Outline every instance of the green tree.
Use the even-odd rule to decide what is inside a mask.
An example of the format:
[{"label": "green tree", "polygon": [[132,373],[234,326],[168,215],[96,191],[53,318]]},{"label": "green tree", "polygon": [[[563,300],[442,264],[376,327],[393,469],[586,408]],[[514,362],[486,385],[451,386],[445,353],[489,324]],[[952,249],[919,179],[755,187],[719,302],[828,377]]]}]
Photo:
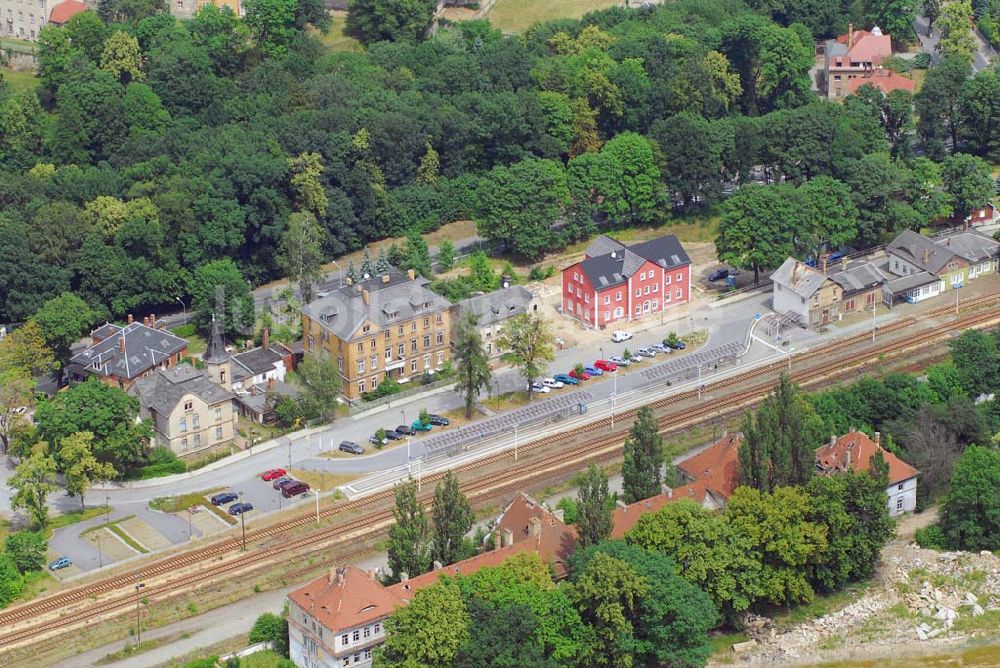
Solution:
[{"label": "green tree", "polygon": [[581,482],[577,494],[577,516],[576,525],[579,537],[578,544],[582,547],[598,544],[610,535],[613,527],[613,511],[614,507],[609,490],[607,475],[591,463],[585,476]]},{"label": "green tree", "polygon": [[24,409],[34,403],[34,395],[35,381],[31,378],[21,369],[6,369],[0,368],[0,442],[3,454],[9,454],[11,442],[17,433],[29,426]]},{"label": "green tree", "polygon": [[286,617],[272,613],[262,613],[255,621],[250,631],[248,639],[249,643],[271,642],[273,650],[284,657],[289,657],[289,626]]},{"label": "green tree", "polygon": [[594,631],[596,642],[589,657],[588,665],[599,666],[621,666],[627,668],[634,666],[635,628],[639,621],[639,607],[649,592],[649,585],[646,579],[640,575],[625,561],[598,551],[589,560],[584,569],[574,574],[569,593],[583,620]]},{"label": "green tree", "polygon": [[711,123],[700,114],[686,112],[654,123],[650,130],[650,135],[658,144],[664,158],[665,166],[662,170],[666,185],[674,195],[680,196],[685,207],[697,200],[704,205],[721,198],[722,157],[721,137],[712,131]]},{"label": "green tree", "polygon": [[100,68],[109,72],[123,84],[127,86],[131,81],[142,81],[145,75],[143,71],[142,53],[137,38],[124,31],[116,31],[105,41],[100,60]]},{"label": "green tree", "polygon": [[298,285],[298,297],[301,303],[306,304],[313,300],[313,285],[323,279],[323,253],[324,233],[312,212],[302,211],[293,213],[289,216],[287,229],[282,236],[279,248],[279,261],[283,270],[287,272],[290,280]]},{"label": "green tree", "polygon": [[29,320],[25,325],[16,329],[0,341],[0,368],[3,372],[14,371],[25,377],[41,376],[50,373],[58,368],[58,363],[52,350],[46,341],[45,334],[37,321]]},{"label": "green tree", "polygon": [[969,62],[959,57],[947,58],[940,64],[928,70],[924,84],[914,98],[914,106],[918,118],[917,132],[930,158],[938,160],[943,158],[945,151],[945,140],[949,139],[953,148],[958,146],[961,117],[962,92],[971,73],[971,66]]},{"label": "green tree", "polygon": [[417,482],[411,479],[395,485],[395,506],[393,510],[394,524],[390,527],[387,550],[389,567],[392,572],[391,581],[398,582],[404,574],[412,578],[429,570],[430,562],[429,549],[430,531],[423,506],[417,499]]},{"label": "green tree", "polygon": [[1000,71],[993,68],[976,73],[973,79],[965,83],[962,91],[960,108],[963,137],[971,151],[992,161],[1000,160]]},{"label": "green tree", "polygon": [[650,406],[644,406],[639,409],[634,423],[624,444],[624,461],[622,470],[624,502],[631,503],[654,496],[662,492],[662,486],[664,459],[663,440],[659,432],[658,423]]},{"label": "green tree", "polygon": [[997,337],[975,330],[966,330],[959,336],[950,340],[949,345],[952,360],[966,392],[974,397],[980,394],[995,392],[1000,386],[1000,367],[997,362],[1000,358],[1000,348]]},{"label": "green tree", "polygon": [[386,643],[376,650],[374,665],[380,668],[434,668],[451,665],[459,651],[469,638],[470,618],[457,584],[452,581],[443,581],[417,591],[410,603],[397,609],[385,622]]},{"label": "green tree", "polygon": [[532,260],[537,259],[553,247],[556,235],[551,229],[560,217],[569,201],[565,170],[559,162],[552,160],[526,159],[509,166],[497,166],[485,177],[490,186],[479,190],[479,206],[480,214],[477,218],[477,228],[480,234],[494,243],[501,242],[512,252]]},{"label": "green tree", "polygon": [[825,249],[835,250],[856,238],[858,210],[852,200],[850,189],[843,183],[829,176],[818,176],[807,181],[798,188],[798,193],[802,206],[801,217],[795,237],[797,247],[801,255],[819,258]]},{"label": "green tree", "polygon": [[250,35],[262,53],[269,57],[281,56],[286,52],[296,33],[295,25],[297,4],[297,0],[248,0],[244,3],[246,23],[250,29]]},{"label": "green tree", "polygon": [[749,541],[732,527],[723,516],[709,511],[693,501],[685,499],[675,503],[668,504],[656,512],[643,514],[626,537],[627,541],[648,550],[662,552],[671,558],[679,575],[689,582],[705,591],[729,621],[734,621],[740,614],[748,609],[764,594],[764,584],[761,579],[762,564],[759,555],[749,550]]},{"label": "green tree", "polygon": [[476,597],[466,600],[470,623],[467,639],[457,653],[454,665],[459,666],[483,665],[488,666],[530,666],[540,668],[556,668],[559,664],[545,656],[545,647],[537,641],[539,620],[529,606],[522,604],[501,605]]},{"label": "green tree", "polygon": [[47,496],[56,490],[55,479],[56,465],[54,460],[41,452],[37,452],[26,458],[18,465],[13,476],[8,480],[7,484],[14,492],[11,498],[11,509],[24,509],[28,512],[36,526],[43,527],[48,523],[48,509],[46,503]]},{"label": "green tree", "polygon": [[461,558],[464,537],[472,528],[475,517],[468,500],[460,489],[458,479],[452,471],[447,471],[443,479],[436,485],[432,507],[433,532],[431,553],[434,560],[444,565],[453,563]]},{"label": "green tree", "polygon": [[773,186],[753,185],[743,186],[724,203],[716,243],[719,259],[737,268],[754,271],[755,285],[759,284],[759,272],[776,268],[794,252],[794,232],[801,220],[801,209],[797,204],[794,190],[791,186],[782,184]]},{"label": "green tree", "polygon": [[92,377],[86,381],[61,392],[50,400],[41,402],[36,409],[35,418],[41,439],[48,443],[52,454],[60,461],[63,442],[79,432],[88,432],[93,435],[92,452],[98,461],[111,464],[115,470],[122,472],[144,464],[147,458],[152,431],[149,421],[138,421],[139,401],[118,388],[107,385]]},{"label": "green tree", "polygon": [[941,35],[936,48],[945,58],[955,57],[970,63],[976,50],[976,42],[972,33],[972,28],[974,24],[971,0],[951,0],[941,6],[940,14],[936,21],[937,28]]},{"label": "green tree", "polygon": [[431,0],[351,0],[349,4],[346,31],[365,44],[381,41],[418,41],[423,38],[431,24],[435,5]]},{"label": "green tree", "polygon": [[755,115],[780,108],[789,108],[809,98],[809,70],[814,60],[812,44],[808,44],[793,30],[780,27],[762,17],[744,13],[722,25],[722,51],[739,75],[742,92],[740,100],[744,114]]},{"label": "green tree", "polygon": [[318,416],[324,421],[330,421],[334,418],[340,395],[340,373],[334,361],[325,355],[307,355],[297,369],[298,380],[301,390],[300,400],[303,409],[309,416]]},{"label": "green tree", "polygon": [[476,290],[487,292],[492,291],[498,288],[500,279],[497,273],[493,270],[488,257],[483,251],[476,251],[469,257],[469,265],[472,283]]},{"label": "green tree", "polygon": [[501,355],[502,360],[515,366],[528,384],[528,395],[530,400],[533,392],[531,384],[547,370],[547,363],[554,360],[554,337],[547,321],[539,317],[523,314],[507,320],[502,326],[497,341],[498,348],[505,351]]},{"label": "green tree", "polygon": [[195,270],[192,278],[191,289],[192,300],[191,313],[192,320],[203,330],[207,330],[212,320],[213,315],[219,318],[225,336],[233,338],[238,334],[249,336],[252,332],[254,317],[253,297],[249,286],[236,265],[231,259],[226,258],[211,261]]},{"label": "green tree", "polygon": [[317,219],[324,218],[328,207],[328,199],[321,180],[323,172],[322,156],[315,152],[304,152],[288,161],[291,174],[290,184],[295,193],[297,203],[301,210],[309,212]]},{"label": "green tree", "polygon": [[21,574],[42,569],[45,563],[47,548],[47,541],[44,532],[23,530],[12,533],[7,536],[4,543],[4,553],[14,562]]},{"label": "green tree", "polygon": [[1000,549],[1000,449],[970,445],[954,464],[949,489],[942,508],[940,524],[950,548],[969,551],[994,550]]},{"label": "green tree", "polygon": [[917,8],[917,4],[908,0],[865,0],[864,5],[865,19],[869,25],[881,27],[883,33],[891,36],[894,43],[908,43],[913,37],[913,26]]},{"label": "green tree", "polygon": [[743,439],[739,448],[739,467],[741,483],[768,493],[781,485],[805,485],[815,470],[815,449],[823,440],[823,420],[786,374],[782,374],[774,392],[763,401],[755,413],[746,412],[743,422]]},{"label": "green tree", "polygon": [[444,273],[450,271],[454,266],[456,258],[456,250],[453,243],[450,240],[446,239],[439,244],[437,254],[435,259],[437,263],[440,272]]},{"label": "green tree", "polygon": [[71,355],[71,346],[87,333],[96,320],[96,315],[88,305],[76,295],[70,292],[65,292],[47,301],[32,319],[37,323],[46,343],[55,353],[61,364],[67,363]]},{"label": "green tree", "polygon": [[749,550],[760,556],[763,597],[774,605],[784,605],[811,600],[814,593],[809,581],[809,566],[818,555],[822,555],[827,547],[827,527],[809,520],[810,505],[809,498],[800,487],[778,487],[770,495],[746,486],[736,489],[727,502],[726,519],[736,533],[745,538]]},{"label": "green tree", "polygon": [[440,162],[439,155],[430,142],[426,142],[426,150],[420,162],[417,173],[417,183],[434,184],[438,179],[440,168]]},{"label": "green tree", "polygon": [[417,273],[429,279],[433,277],[433,270],[428,246],[425,240],[417,228],[413,227],[408,230],[406,236],[406,241],[402,250],[403,259],[398,268],[405,270],[412,269]]},{"label": "green tree", "polygon": [[711,600],[706,593],[679,576],[674,562],[662,552],[645,550],[622,541],[609,541],[593,547],[575,552],[572,558],[572,572],[585,571],[595,555],[604,554],[620,560],[628,565],[647,585],[647,592],[639,599],[634,626],[632,630],[633,640],[632,654],[636,665],[664,665],[692,668],[705,665],[710,651],[708,643],[709,631],[716,625],[717,613]]},{"label": "green tree", "polygon": [[628,131],[617,135],[603,146],[599,154],[587,153],[570,161],[568,171],[570,190],[578,206],[585,205],[620,224],[627,225],[650,223],[656,218],[657,212],[664,199],[660,180],[661,174],[654,155],[653,143],[640,135]]},{"label": "green tree", "polygon": [[6,554],[0,554],[0,608],[5,607],[20,596],[24,583],[23,577],[19,572],[14,562],[10,556]]},{"label": "green tree", "polygon": [[109,463],[99,462],[95,457],[92,450],[93,434],[89,432],[78,432],[62,439],[58,455],[60,467],[64,474],[66,490],[71,495],[79,496],[82,511],[85,507],[84,495],[94,481],[109,481],[117,475],[115,468]]},{"label": "green tree", "polygon": [[954,220],[964,221],[971,211],[978,209],[990,202],[996,188],[989,163],[975,156],[959,153],[946,158],[942,167],[943,188],[950,198]]},{"label": "green tree", "polygon": [[466,418],[471,418],[473,409],[483,388],[488,388],[492,377],[489,361],[484,349],[478,326],[478,316],[470,312],[465,319],[459,319],[453,339],[453,367],[459,380],[454,389],[464,397],[465,412]]}]

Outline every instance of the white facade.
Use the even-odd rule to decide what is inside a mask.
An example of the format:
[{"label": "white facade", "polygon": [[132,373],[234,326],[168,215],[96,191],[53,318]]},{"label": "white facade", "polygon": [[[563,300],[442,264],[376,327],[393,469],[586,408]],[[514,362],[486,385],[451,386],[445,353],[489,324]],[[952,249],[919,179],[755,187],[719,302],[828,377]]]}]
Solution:
[{"label": "white facade", "polygon": [[385,634],[382,619],[335,634],[314,619],[293,601],[289,603],[289,643],[290,659],[301,668],[371,668],[374,649],[385,641]]},{"label": "white facade", "polygon": [[26,40],[37,40],[38,33],[45,24],[48,16],[49,4],[46,0],[0,0],[0,36]]},{"label": "white facade", "polygon": [[916,509],[917,487],[917,477],[915,476],[887,486],[886,491],[888,499],[888,505],[891,516],[897,517],[905,513],[914,512]]},{"label": "white facade", "polygon": [[772,309],[778,313],[793,313],[801,317],[801,322],[809,323],[809,307],[808,300],[787,287],[775,281],[773,286]]}]

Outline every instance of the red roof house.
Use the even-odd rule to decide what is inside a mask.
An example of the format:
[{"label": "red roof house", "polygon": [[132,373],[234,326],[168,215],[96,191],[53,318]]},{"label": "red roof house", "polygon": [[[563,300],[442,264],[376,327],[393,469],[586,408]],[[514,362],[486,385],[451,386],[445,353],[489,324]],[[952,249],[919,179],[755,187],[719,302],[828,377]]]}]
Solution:
[{"label": "red roof house", "polygon": [[914,81],[896,72],[886,69],[876,69],[858,77],[850,78],[847,82],[847,94],[855,94],[860,87],[866,85],[871,85],[880,90],[886,95],[893,90],[904,90],[914,93]]},{"label": "red roof house", "polygon": [[828,98],[844,97],[850,93],[849,82],[856,78],[869,75],[876,70],[882,69],[882,62],[893,54],[890,35],[884,35],[876,25],[871,31],[857,30],[850,24],[849,32],[825,43],[825,61],[824,72]]},{"label": "red roof house", "polygon": [[915,510],[918,470],[892,453],[882,448],[880,444],[880,434],[876,431],[874,441],[862,432],[852,431],[840,437],[832,437],[830,443],[816,449],[816,460],[817,472],[822,475],[829,475],[849,469],[858,472],[866,472],[871,470],[871,458],[880,451],[889,468],[888,476],[889,480],[886,490],[890,512],[894,516]]},{"label": "red roof house", "polygon": [[49,22],[59,26],[63,25],[71,18],[77,14],[88,10],[88,8],[84,3],[77,0],[66,0],[56,5],[51,9],[49,17]]}]

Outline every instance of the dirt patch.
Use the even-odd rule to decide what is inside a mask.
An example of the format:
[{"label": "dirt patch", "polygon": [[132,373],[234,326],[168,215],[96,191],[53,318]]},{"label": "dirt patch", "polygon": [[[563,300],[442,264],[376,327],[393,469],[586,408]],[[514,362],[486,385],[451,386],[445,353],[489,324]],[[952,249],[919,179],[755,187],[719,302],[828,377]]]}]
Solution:
[{"label": "dirt patch", "polygon": [[103,526],[80,536],[100,551],[104,564],[129,558],[141,553],[129,545],[107,527]]},{"label": "dirt patch", "polygon": [[[202,535],[211,535],[230,527],[230,523],[224,520],[217,513],[206,511],[202,511],[191,514],[190,519],[192,526],[201,532]],[[186,521],[188,518],[188,512],[177,515]]]},{"label": "dirt patch", "polygon": [[171,546],[173,544],[150,525],[138,517],[133,517],[118,524],[119,528],[124,531],[130,536],[140,545],[151,551],[163,549]]},{"label": "dirt patch", "polygon": [[310,485],[311,489],[325,492],[330,491],[359,478],[359,475],[343,474],[335,474],[318,471],[301,469],[292,469],[287,473],[291,476]]}]

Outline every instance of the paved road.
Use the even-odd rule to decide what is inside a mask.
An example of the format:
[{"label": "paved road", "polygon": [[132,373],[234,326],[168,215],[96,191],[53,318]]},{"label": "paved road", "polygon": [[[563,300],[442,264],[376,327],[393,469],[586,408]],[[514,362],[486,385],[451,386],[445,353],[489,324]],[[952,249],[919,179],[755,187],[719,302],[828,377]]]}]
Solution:
[{"label": "paved road", "polygon": [[[918,16],[914,22],[914,28],[919,42],[923,50],[931,55],[931,64],[938,64],[943,59],[937,48],[941,34],[935,26],[928,35],[928,23],[926,17]],[[985,43],[978,32],[974,30],[973,35],[976,45],[976,50],[973,55],[972,69],[974,73],[987,69],[991,66],[992,61],[996,58],[997,52],[989,44]]]}]

